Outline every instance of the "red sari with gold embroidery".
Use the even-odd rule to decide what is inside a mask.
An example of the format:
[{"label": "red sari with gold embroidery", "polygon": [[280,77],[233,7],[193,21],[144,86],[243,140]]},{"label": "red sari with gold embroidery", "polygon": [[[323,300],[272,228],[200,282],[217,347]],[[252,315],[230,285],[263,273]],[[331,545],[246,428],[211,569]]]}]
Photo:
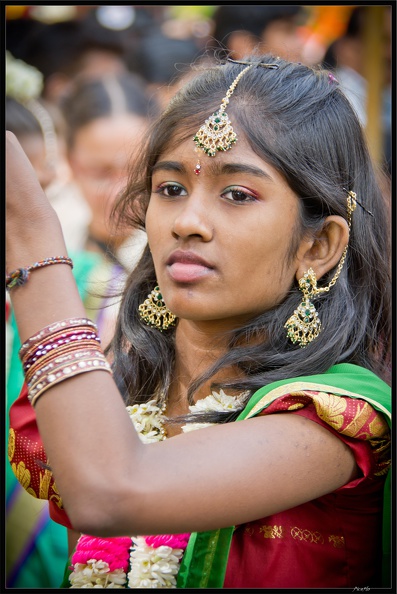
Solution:
[{"label": "red sari with gold embroidery", "polygon": [[390,438],[387,423],[367,402],[326,394],[306,392],[306,396],[290,396],[277,400],[264,414],[279,413],[291,406],[291,401],[304,402],[304,409],[289,410],[288,414],[299,414],[325,427],[345,442],[353,451],[361,476],[353,481],[329,494],[289,510],[237,527],[233,535],[224,584],[225,588],[338,588],[375,586],[380,584],[383,491],[386,471],[389,464],[387,451]]},{"label": "red sari with gold embroidery", "polygon": [[[229,555],[225,539],[218,538],[217,531],[197,534],[205,538],[193,551],[198,552],[201,559],[192,570],[191,560],[183,568],[178,587],[215,587],[236,588],[346,588],[379,586],[382,546],[382,516],[385,479],[390,465],[390,429],[382,411],[387,413],[385,406],[377,406],[376,394],[365,398],[338,386],[335,376],[325,374],[333,387],[330,393],[326,384],[317,386],[306,378],[302,384],[300,377],[287,383],[275,382],[275,387],[250,408],[246,418],[262,414],[299,414],[319,424],[336,435],[352,449],[360,472],[359,477],[330,494],[289,510],[236,527],[232,535]],[[50,464],[46,457],[37,428],[34,411],[27,400],[27,390],[25,385],[20,395],[10,410],[9,460],[18,479],[27,491],[34,496],[49,500],[51,518],[67,527],[71,527],[51,473],[43,464]],[[341,374],[346,370],[350,373],[353,365],[343,364],[331,368]],[[362,370],[364,385],[369,379],[367,370]],[[219,555],[225,559],[218,563]]]}]

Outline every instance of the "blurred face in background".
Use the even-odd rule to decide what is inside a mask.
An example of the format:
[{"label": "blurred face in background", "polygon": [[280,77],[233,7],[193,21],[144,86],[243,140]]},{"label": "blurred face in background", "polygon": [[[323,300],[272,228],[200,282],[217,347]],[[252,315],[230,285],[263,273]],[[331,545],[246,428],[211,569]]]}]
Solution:
[{"label": "blurred face in background", "polygon": [[[114,236],[111,235],[110,220],[112,208],[119,193],[125,186],[127,179],[129,164],[135,155],[147,126],[147,119],[123,112],[122,114],[101,117],[81,127],[75,134],[72,145],[69,149],[69,161],[75,180],[79,187],[92,212],[92,218],[89,228],[90,234],[98,240],[105,242],[114,241]],[[120,242],[125,238],[120,237]]]},{"label": "blurred face in background", "polygon": [[302,16],[295,15],[291,16],[285,16],[272,20],[266,24],[259,37],[246,30],[239,30],[237,29],[230,34],[227,41],[227,45],[234,59],[242,59],[247,55],[253,53],[271,53],[287,60],[298,61],[302,60],[302,53],[305,41],[302,31],[301,20]]},{"label": "blurred face in background", "polygon": [[23,149],[34,168],[40,184],[44,191],[46,190],[51,183],[55,180],[57,175],[55,165],[47,159],[46,149],[43,137],[40,133],[29,133],[25,134],[19,134],[18,139]]},{"label": "blurred face in background", "polygon": [[277,19],[269,23],[263,32],[261,38],[262,50],[271,52],[285,59],[296,61],[301,59],[304,40],[301,31],[299,22],[296,17],[289,17],[287,18]]}]

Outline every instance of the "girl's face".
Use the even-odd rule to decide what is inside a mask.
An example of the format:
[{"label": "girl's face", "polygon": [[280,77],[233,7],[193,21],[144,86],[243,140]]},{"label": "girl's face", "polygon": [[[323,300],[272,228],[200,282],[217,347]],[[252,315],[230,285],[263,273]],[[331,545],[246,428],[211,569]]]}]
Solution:
[{"label": "girl's face", "polygon": [[[304,252],[304,242],[297,242],[299,211],[299,200],[278,172],[254,153],[241,136],[232,150],[209,157],[201,153],[201,172],[197,176],[194,171],[197,161],[194,144],[190,139],[160,156],[153,170],[152,191],[146,218],[146,228],[158,282],[167,307],[180,318],[197,321],[219,321],[222,328],[232,328],[281,302],[286,296],[292,285],[299,266],[300,257]],[[291,254],[291,244],[298,245],[296,253]]]},{"label": "girl's face", "polygon": [[125,185],[128,172],[128,166],[134,151],[133,147],[138,147],[147,124],[145,119],[134,115],[125,113],[115,116],[101,117],[81,127],[75,135],[73,145],[69,152],[69,161],[74,177],[80,188],[92,212],[91,231],[97,238],[106,241],[110,232],[110,214],[116,198],[118,194]]}]

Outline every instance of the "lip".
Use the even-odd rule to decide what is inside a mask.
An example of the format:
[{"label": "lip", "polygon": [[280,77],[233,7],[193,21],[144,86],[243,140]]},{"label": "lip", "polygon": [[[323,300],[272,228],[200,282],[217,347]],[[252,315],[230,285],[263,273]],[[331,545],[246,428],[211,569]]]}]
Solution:
[{"label": "lip", "polygon": [[209,274],[215,270],[213,266],[201,257],[192,252],[186,252],[181,250],[177,250],[171,254],[166,263],[167,269],[170,276],[175,282],[194,282]]}]

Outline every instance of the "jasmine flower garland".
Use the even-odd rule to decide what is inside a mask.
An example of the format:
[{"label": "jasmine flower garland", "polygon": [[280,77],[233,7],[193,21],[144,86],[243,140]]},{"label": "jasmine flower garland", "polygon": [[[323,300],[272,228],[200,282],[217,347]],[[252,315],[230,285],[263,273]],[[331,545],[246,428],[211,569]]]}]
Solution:
[{"label": "jasmine flower garland", "polygon": [[[104,538],[81,535],[71,560],[70,588],[176,588],[177,578],[181,560],[188,543],[190,534],[163,535]],[[166,419],[163,409],[157,406],[155,399],[146,403],[128,406],[127,410],[142,442],[147,443],[164,440],[166,436],[164,425]],[[221,389],[189,407],[191,413],[209,411],[236,410],[241,405],[240,397],[227,396]],[[181,427],[184,432],[207,427],[212,423],[191,423]]]}]

